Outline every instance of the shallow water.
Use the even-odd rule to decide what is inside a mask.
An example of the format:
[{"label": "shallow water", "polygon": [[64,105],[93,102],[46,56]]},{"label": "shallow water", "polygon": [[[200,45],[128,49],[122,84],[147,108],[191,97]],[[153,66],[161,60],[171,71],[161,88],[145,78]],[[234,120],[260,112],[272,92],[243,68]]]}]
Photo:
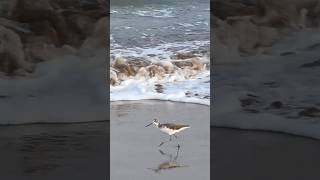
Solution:
[{"label": "shallow water", "polygon": [[107,143],[108,136],[107,129],[107,122],[98,122],[96,123],[70,124],[42,124],[14,126],[0,126],[0,175],[2,180],[11,180],[15,179],[24,180],[69,180],[73,179],[82,180],[88,180],[95,176],[95,180],[105,180],[107,177],[106,169],[110,169],[107,166],[109,160]]},{"label": "shallow water", "polygon": [[[126,102],[115,102],[111,103],[111,113],[110,130],[111,134],[110,143],[110,162],[111,180],[124,179],[136,180],[145,179],[193,179],[210,180],[210,151],[209,106],[184,103],[177,103],[165,101],[128,101]],[[168,141],[169,136],[162,133],[152,125],[146,128],[144,126],[152,121],[156,116],[160,122],[175,122],[183,124],[188,124],[192,127],[183,131],[178,134],[178,139],[173,138],[172,142],[165,143],[160,147],[157,146],[163,141]],[[178,143],[181,146],[179,152],[177,147]]]},{"label": "shallow water", "polygon": [[151,0],[143,1],[133,1],[129,2],[126,0],[111,0],[111,23],[110,32],[113,39],[111,46],[111,53],[120,46],[124,51],[124,48],[149,47],[153,47],[160,44],[173,43],[179,43],[182,45],[188,41],[209,41],[210,34],[209,25],[210,16],[209,15],[209,0],[183,0],[167,1],[163,0],[157,1]]},{"label": "shallow water", "polygon": [[[190,69],[182,67],[174,67],[175,71],[161,76],[161,72],[154,77],[146,77],[139,75],[132,76],[116,85],[118,87],[110,86],[111,93],[110,95],[111,101],[126,100],[136,100],[149,99],[168,100],[182,102],[189,102],[205,104],[209,105],[210,89],[208,83],[210,80],[209,64],[210,64],[209,52],[210,42],[210,28],[209,30],[210,11],[209,0],[176,0],[174,1],[160,0],[135,1],[122,0],[118,1],[111,1],[110,32],[110,45],[111,63],[117,58],[132,59],[139,61],[144,60],[155,64],[159,62],[169,64],[174,61],[180,61],[175,56],[178,54],[187,54],[198,57],[202,63],[206,64],[206,67],[202,70],[190,75]],[[163,87],[161,93],[157,92],[154,87],[159,84]],[[144,68],[139,67],[140,70]]]}]

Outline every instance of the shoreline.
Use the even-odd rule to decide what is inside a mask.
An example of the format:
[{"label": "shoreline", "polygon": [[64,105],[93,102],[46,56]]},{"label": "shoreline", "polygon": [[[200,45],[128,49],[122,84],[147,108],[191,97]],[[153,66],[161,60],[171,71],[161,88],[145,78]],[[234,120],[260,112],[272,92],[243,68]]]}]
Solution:
[{"label": "shoreline", "polygon": [[212,129],[221,129],[233,131],[239,131],[255,133],[267,133],[275,135],[284,136],[289,136],[298,138],[302,138],[312,140],[319,141],[320,143],[320,139],[312,137],[296,134],[291,133],[287,132],[278,131],[274,130],[254,129],[238,128],[237,127],[219,126],[211,125],[210,127],[212,132]]},{"label": "shoreline", "polygon": [[[212,129],[224,129],[237,130],[251,132],[265,132],[273,134],[285,135],[289,135],[295,137],[300,137],[308,139],[319,140],[320,140],[320,139],[304,135],[298,134],[282,131],[263,129],[255,129],[227,126],[223,126],[211,124],[210,127]],[[14,127],[27,126],[48,125],[69,125],[76,124],[74,125],[83,124],[90,124],[106,122],[106,123],[110,123],[110,120],[111,114],[108,120],[84,121],[86,122],[38,122],[18,124],[1,124],[0,127]],[[128,100],[114,101],[110,101],[110,109],[112,105],[113,106],[130,104],[134,104],[138,103],[140,104],[153,102],[160,103],[168,103],[185,104],[189,104],[198,106],[209,107],[208,105],[196,103],[184,102],[175,101],[167,100],[149,99],[147,100]]]},{"label": "shoreline", "polygon": [[203,106],[210,107],[210,104],[205,104],[194,102],[186,102],[180,101],[170,100],[154,99],[143,99],[139,100],[118,100],[110,101],[110,103],[125,102],[129,103],[132,102],[150,101],[168,102],[176,103],[187,104],[192,104],[199,105]]}]

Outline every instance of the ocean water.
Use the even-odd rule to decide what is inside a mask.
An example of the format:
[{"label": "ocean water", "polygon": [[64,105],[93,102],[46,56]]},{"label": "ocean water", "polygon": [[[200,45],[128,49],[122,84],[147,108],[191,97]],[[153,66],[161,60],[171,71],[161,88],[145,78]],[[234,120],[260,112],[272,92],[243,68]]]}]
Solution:
[{"label": "ocean water", "polygon": [[[133,59],[141,59],[155,63],[161,62],[170,63],[181,60],[173,57],[178,54],[190,54],[199,58],[201,62],[206,66],[203,70],[194,72],[189,76],[187,69],[179,67],[172,73],[165,74],[163,78],[148,78],[130,77],[116,85],[110,85],[111,94],[111,101],[127,100],[155,99],[197,103],[209,105],[210,93],[210,72],[209,68],[210,60],[209,48],[210,44],[210,24],[209,26],[210,15],[209,0],[198,0],[194,1],[188,0],[180,0],[170,1],[162,0],[156,1],[152,0],[142,1],[129,1],[125,0],[115,1],[111,1],[110,19],[111,65],[116,58]],[[162,91],[157,90],[160,85]]]}]

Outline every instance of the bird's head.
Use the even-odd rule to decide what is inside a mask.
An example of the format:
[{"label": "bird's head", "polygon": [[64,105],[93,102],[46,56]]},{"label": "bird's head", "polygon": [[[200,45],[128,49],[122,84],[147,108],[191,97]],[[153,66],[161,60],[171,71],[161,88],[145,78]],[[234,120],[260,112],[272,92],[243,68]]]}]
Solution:
[{"label": "bird's head", "polygon": [[154,124],[157,126],[159,125],[159,122],[156,118],[153,120],[154,121],[149,124],[144,127],[147,127],[151,125]]}]

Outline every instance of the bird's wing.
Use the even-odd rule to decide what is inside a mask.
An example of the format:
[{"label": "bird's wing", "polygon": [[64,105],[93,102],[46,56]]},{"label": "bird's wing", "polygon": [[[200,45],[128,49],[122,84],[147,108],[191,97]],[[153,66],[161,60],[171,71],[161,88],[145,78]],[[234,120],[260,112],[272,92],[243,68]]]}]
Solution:
[{"label": "bird's wing", "polygon": [[165,124],[162,124],[162,126],[165,126],[171,129],[179,129],[185,127],[190,127],[188,125],[184,125],[169,123]]}]

